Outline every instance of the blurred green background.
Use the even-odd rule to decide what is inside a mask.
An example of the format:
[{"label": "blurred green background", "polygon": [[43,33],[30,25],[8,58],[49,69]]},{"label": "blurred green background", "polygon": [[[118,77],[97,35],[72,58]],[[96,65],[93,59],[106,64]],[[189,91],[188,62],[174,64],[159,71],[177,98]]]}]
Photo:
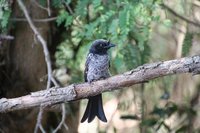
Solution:
[{"label": "blurred green background", "polygon": [[[46,30],[49,34],[42,33],[46,38],[51,55],[55,75],[58,81],[64,86],[73,83],[78,83],[83,82],[83,73],[85,66],[85,61],[90,45],[94,40],[103,38],[109,40],[117,46],[109,52],[112,61],[110,70],[112,75],[119,74],[135,68],[143,64],[148,63],[179,58],[199,54],[200,50],[199,40],[200,26],[200,1],[196,0],[51,0],[49,7],[51,11],[48,15],[47,0],[26,1],[26,7],[33,6],[38,7],[31,9],[34,15],[41,10],[34,10],[40,8],[45,8],[41,12],[48,17],[54,17],[53,21],[47,21],[48,26]],[[193,77],[188,74],[178,75],[163,77],[153,80],[148,83],[137,85],[116,91],[104,93],[103,97],[105,113],[108,118],[108,123],[102,123],[97,120],[90,124],[84,123],[80,125],[79,119],[82,115],[86,105],[87,100],[82,100],[80,106],[78,105],[78,115],[73,115],[73,109],[67,104],[67,114],[77,118],[75,132],[85,133],[89,132],[128,133],[166,133],[170,132],[181,133],[195,133],[200,132],[199,101],[199,92],[200,84],[198,76]],[[0,26],[1,34],[10,34],[17,38],[18,31],[22,30],[16,23],[27,23],[18,18],[23,18],[23,13],[18,14],[14,11],[20,12],[19,7],[15,6],[17,2],[12,2],[5,0],[0,0]],[[55,126],[47,120],[44,125],[46,125],[46,129],[50,132]],[[59,122],[60,116],[58,112],[54,117]],[[35,19],[41,19],[33,15],[36,23],[43,23]],[[63,129],[61,132],[71,132]],[[37,26],[42,29],[43,25]],[[29,46],[35,44],[25,44]],[[70,123],[70,119],[66,123]],[[2,94],[2,97],[7,96]],[[2,123],[2,130],[4,125]]]}]

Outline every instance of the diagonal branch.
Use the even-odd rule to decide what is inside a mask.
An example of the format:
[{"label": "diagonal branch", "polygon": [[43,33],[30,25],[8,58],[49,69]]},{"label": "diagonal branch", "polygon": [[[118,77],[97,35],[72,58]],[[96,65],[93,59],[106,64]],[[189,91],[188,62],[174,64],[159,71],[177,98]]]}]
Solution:
[{"label": "diagonal branch", "polygon": [[142,83],[156,78],[165,76],[169,75],[173,75],[183,73],[192,73],[192,75],[200,74],[200,55],[198,56],[187,57],[179,59],[160,62],[149,64],[145,64],[136,68],[132,70],[119,75],[113,76],[105,80],[101,80],[94,82],[90,83],[73,84],[66,87],[58,88],[51,88],[47,90],[37,91],[39,92],[34,92],[29,95],[24,96],[16,98],[8,99],[4,98],[0,99],[0,112],[7,112],[17,110],[30,108],[42,105],[45,106],[49,106],[60,103],[77,100],[85,98],[99,94],[103,92],[116,90],[117,89],[124,89],[120,87],[130,86],[136,84]]},{"label": "diagonal branch", "polygon": [[179,14],[172,9],[168,6],[164,4],[161,4],[161,6],[163,6],[165,8],[171,13],[175,16],[187,22],[188,23],[193,24],[195,26],[200,27],[200,24],[191,20],[189,19],[191,18],[188,18]]},{"label": "diagonal branch", "polygon": [[57,127],[52,133],[57,133],[60,128],[61,130],[62,124],[64,127],[66,114],[65,104],[62,104],[62,119],[58,126]]},{"label": "diagonal branch", "polygon": [[[56,17],[52,17],[50,18],[35,19],[32,19],[33,22],[40,22],[38,23],[45,22],[43,23],[54,21],[58,18]],[[16,21],[27,22],[27,19],[25,18],[10,18],[11,21]]]},{"label": "diagonal branch", "polygon": [[[49,52],[47,46],[47,44],[45,40],[40,33],[36,27],[31,19],[31,17],[30,17],[26,8],[23,2],[21,1],[23,0],[17,0],[19,6],[23,12],[30,26],[30,27],[33,31],[35,35],[41,44],[43,48],[43,52],[44,54],[47,67],[47,75],[48,73],[47,85],[46,89],[49,89],[51,84],[51,80],[54,84],[54,85],[58,87],[58,85],[56,81],[52,75],[52,70],[50,57]],[[39,127],[41,131],[44,132],[43,129],[42,124],[41,126],[42,115],[43,109],[41,104],[39,115],[38,113],[37,120],[37,122],[35,128],[34,133],[37,133],[38,129]],[[49,3],[49,0],[48,1]]]},{"label": "diagonal branch", "polygon": [[25,16],[30,26],[37,38],[40,42],[43,48],[44,56],[45,54],[45,59],[47,66],[48,79],[47,84],[47,88],[51,87],[50,86],[51,79],[53,82],[54,80],[54,79],[52,75],[52,70],[50,57],[49,52],[47,47],[47,43],[46,42],[40,33],[37,29],[35,25],[33,23],[31,18],[30,17],[24,4],[21,0],[17,0],[17,1]]}]

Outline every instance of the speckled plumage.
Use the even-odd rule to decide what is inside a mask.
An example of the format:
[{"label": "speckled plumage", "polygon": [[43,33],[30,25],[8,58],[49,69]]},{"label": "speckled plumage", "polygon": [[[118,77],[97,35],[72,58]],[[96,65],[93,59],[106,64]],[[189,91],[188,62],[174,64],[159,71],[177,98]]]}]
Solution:
[{"label": "speckled plumage", "polygon": [[[92,43],[89,53],[86,60],[86,67],[84,73],[85,82],[89,82],[90,83],[97,80],[108,78],[110,75],[109,71],[110,61],[109,56],[107,52],[108,49],[115,46],[116,45],[112,44],[108,41],[102,39],[98,39]],[[103,109],[102,98],[101,94],[96,96],[90,97],[88,98],[89,100],[84,114],[81,120],[81,122],[84,122],[87,118],[89,123],[90,122],[95,118],[96,115],[101,121],[106,122],[107,122],[107,120]]]},{"label": "speckled plumage", "polygon": [[87,74],[87,82],[90,82],[101,79],[104,79],[110,76],[109,71],[109,58],[108,54],[102,55],[95,54],[91,53],[89,53],[87,59],[86,63],[87,69],[86,76]]}]

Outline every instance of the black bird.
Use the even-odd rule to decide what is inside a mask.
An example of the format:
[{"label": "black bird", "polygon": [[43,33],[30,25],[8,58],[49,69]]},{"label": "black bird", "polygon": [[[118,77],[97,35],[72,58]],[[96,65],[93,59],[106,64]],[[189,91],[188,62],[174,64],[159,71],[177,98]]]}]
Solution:
[{"label": "black bird", "polygon": [[[115,46],[115,45],[106,40],[102,39],[98,39],[93,42],[88,53],[86,62],[85,67],[84,76],[85,82],[89,82],[90,83],[97,80],[108,78],[110,75],[109,71],[110,61],[109,56],[107,52],[110,48]],[[95,117],[96,115],[101,121],[106,122],[107,122],[106,116],[105,116],[103,108],[102,100],[102,96],[100,93],[99,95],[93,96],[88,98],[89,100],[84,114],[81,120],[81,122],[84,122],[87,118],[89,124]]]}]

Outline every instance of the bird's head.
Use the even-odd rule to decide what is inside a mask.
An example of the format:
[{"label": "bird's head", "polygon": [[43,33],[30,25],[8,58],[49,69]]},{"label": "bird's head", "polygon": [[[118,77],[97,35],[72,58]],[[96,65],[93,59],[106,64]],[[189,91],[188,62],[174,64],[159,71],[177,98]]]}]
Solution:
[{"label": "bird's head", "polygon": [[102,55],[100,54],[107,54],[107,50],[111,48],[112,47],[117,46],[115,44],[109,43],[111,42],[103,39],[97,39],[99,40],[95,40],[92,44],[90,48],[90,53],[98,54]]}]

